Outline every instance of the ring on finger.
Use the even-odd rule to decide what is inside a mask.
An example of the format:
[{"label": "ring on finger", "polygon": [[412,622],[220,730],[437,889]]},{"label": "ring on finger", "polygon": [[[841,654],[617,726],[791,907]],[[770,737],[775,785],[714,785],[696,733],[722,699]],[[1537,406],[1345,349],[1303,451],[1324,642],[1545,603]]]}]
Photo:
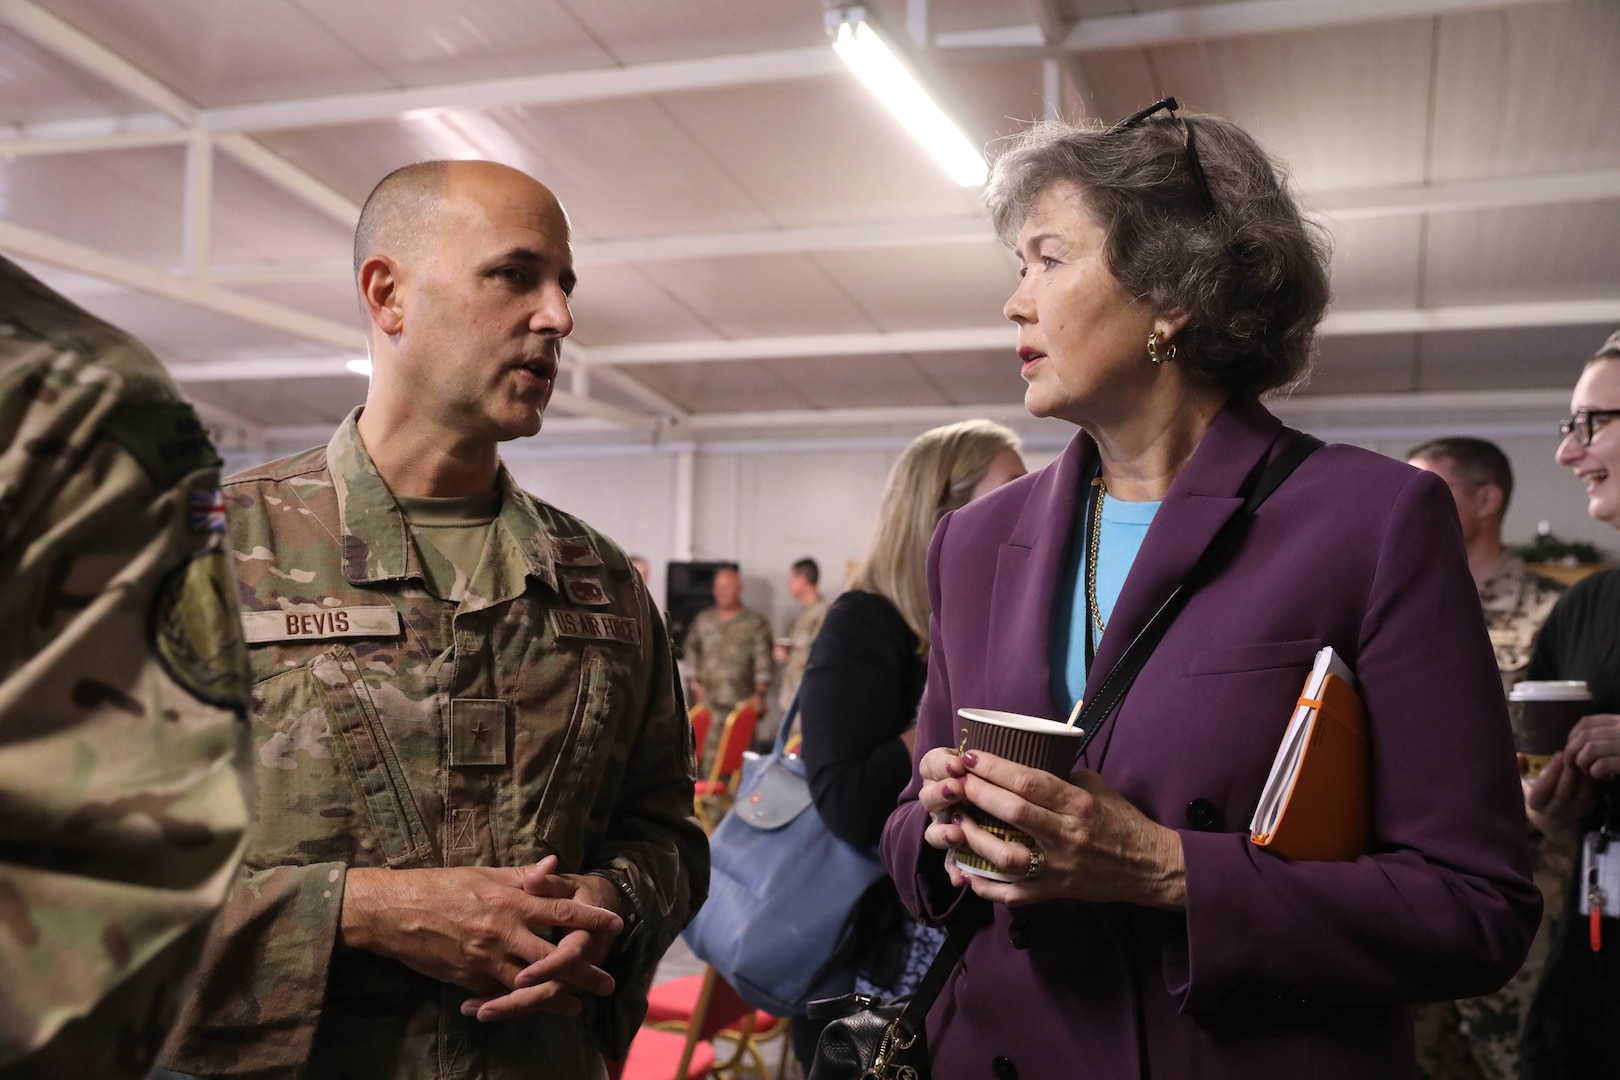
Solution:
[{"label": "ring on finger", "polygon": [[1024,876],[1025,880],[1033,880],[1039,877],[1044,871],[1044,853],[1038,847],[1031,847],[1028,867]]}]

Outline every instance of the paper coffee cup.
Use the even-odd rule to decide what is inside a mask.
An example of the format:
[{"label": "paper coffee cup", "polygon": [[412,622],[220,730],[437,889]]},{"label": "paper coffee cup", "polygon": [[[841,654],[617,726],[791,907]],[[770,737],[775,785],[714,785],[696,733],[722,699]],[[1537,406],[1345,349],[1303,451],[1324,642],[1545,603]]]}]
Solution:
[{"label": "paper coffee cup", "polygon": [[1545,767],[1551,755],[1563,749],[1571,729],[1590,709],[1591,695],[1585,681],[1523,681],[1516,684],[1509,692],[1509,711],[1517,751],[1525,758],[1525,775],[1530,778],[1538,776]]},{"label": "paper coffee cup", "polygon": [[[965,708],[957,712],[964,722],[965,750],[980,750],[1067,779],[1074,764],[1083,734],[1080,728],[1046,719],[999,711]],[[1025,833],[969,803],[965,812],[982,828],[1000,838],[1034,848],[1033,839]],[[1023,874],[1006,874],[965,847],[954,850],[954,861],[965,872],[993,880],[1007,882],[1022,880]]]}]

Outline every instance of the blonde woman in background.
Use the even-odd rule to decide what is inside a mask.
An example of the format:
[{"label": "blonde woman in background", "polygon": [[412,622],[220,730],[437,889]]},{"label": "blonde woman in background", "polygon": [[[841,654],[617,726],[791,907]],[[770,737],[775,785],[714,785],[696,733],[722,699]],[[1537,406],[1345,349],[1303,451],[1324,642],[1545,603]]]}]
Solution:
[{"label": "blonde woman in background", "polygon": [[[799,693],[802,754],[816,809],[832,834],[859,848],[874,848],[903,788],[911,781],[916,709],[926,680],[930,610],[926,579],[927,550],[942,516],[1026,473],[1014,432],[989,420],[971,420],[926,431],[903,452],[888,477],[871,538],[846,591],[830,606],[812,650]],[[868,908],[854,989],[883,998],[911,992],[943,940],[943,931],[923,926],[905,912],[891,883],[883,882]],[[808,1069],[822,1024],[794,1018],[795,1051]]]}]

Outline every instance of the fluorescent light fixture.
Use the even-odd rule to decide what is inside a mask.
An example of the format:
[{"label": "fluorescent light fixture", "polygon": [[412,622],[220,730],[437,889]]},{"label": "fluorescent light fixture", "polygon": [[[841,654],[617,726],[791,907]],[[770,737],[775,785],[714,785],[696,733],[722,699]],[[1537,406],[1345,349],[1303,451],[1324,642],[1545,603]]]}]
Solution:
[{"label": "fluorescent light fixture", "polygon": [[963,187],[983,185],[989,173],[982,154],[930,96],[909,68],[895,55],[867,19],[861,7],[831,10],[828,15],[829,29],[834,27],[833,48],[848,66],[948,174]]},{"label": "fluorescent light fixture", "polygon": [[372,373],[372,363],[369,358],[359,358],[346,361],[345,366],[348,371],[369,378]]}]

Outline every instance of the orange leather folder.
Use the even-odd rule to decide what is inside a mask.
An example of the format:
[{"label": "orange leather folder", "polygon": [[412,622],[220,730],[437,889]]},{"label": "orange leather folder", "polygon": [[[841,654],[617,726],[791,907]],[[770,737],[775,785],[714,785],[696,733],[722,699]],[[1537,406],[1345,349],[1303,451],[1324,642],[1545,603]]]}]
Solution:
[{"label": "orange leather folder", "polygon": [[1251,842],[1288,859],[1310,861],[1347,861],[1369,852],[1371,839],[1369,755],[1364,704],[1352,686],[1336,674],[1327,674],[1318,699],[1302,697],[1298,703],[1312,710],[1300,735],[1304,742],[1291,768],[1274,769],[1268,793],[1274,788],[1282,801],[1269,831],[1251,831]]}]

